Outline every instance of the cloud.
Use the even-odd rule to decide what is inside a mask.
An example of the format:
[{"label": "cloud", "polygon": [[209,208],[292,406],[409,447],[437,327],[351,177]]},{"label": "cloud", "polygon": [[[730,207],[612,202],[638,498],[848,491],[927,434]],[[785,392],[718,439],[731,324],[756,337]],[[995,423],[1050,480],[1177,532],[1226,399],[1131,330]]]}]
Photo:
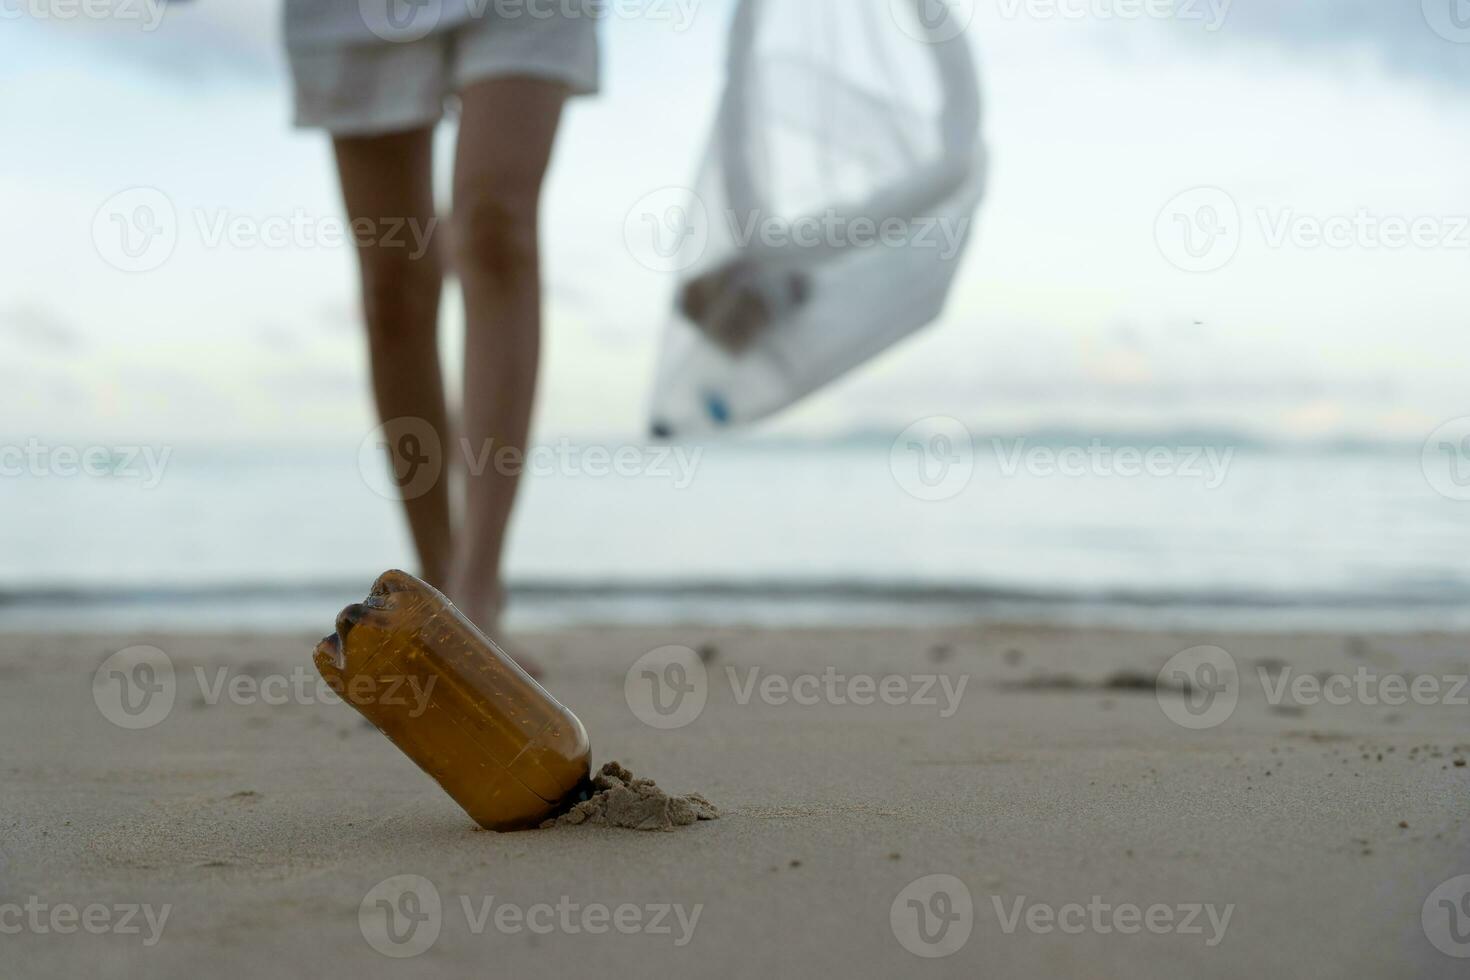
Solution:
[{"label": "cloud", "polygon": [[[1452,24],[1451,13],[1470,14],[1470,5],[1464,0],[1232,0],[1220,31],[1206,37],[1225,42],[1235,41],[1247,43],[1272,42],[1310,53],[1349,53],[1356,50],[1373,54],[1390,70],[1457,87],[1470,87],[1470,43],[1457,43],[1437,32],[1430,19],[1440,17],[1434,5],[1444,7],[1441,24]],[[1197,36],[1202,35],[1197,24],[1181,24]]]},{"label": "cloud", "polygon": [[301,338],[298,332],[286,326],[274,324],[263,324],[255,328],[254,333],[255,337],[265,349],[280,353],[292,353],[300,351],[302,347]]},{"label": "cloud", "polygon": [[134,0],[111,5],[117,13],[108,18],[34,19],[31,25],[50,35],[51,44],[80,45],[101,57],[157,74],[198,82],[213,79],[263,81],[279,79],[283,57],[279,49],[280,0]]},{"label": "cloud", "polygon": [[0,312],[0,336],[12,340],[21,348],[51,352],[74,350],[81,346],[81,336],[75,329],[53,314],[30,306]]},{"label": "cloud", "polygon": [[[1390,70],[1455,87],[1470,87],[1470,43],[1457,43],[1434,30],[1431,20],[1454,27],[1456,17],[1470,25],[1470,0],[1172,0],[1176,9],[1191,12],[1170,19],[1176,34],[1213,45],[1235,42],[1258,45],[1264,42],[1320,54],[1360,51],[1372,53]],[[142,31],[136,21],[47,22],[59,32],[100,42],[107,56],[126,60],[140,68],[195,79],[232,77],[278,81],[282,76],[283,56],[280,49],[281,0],[132,0],[128,8],[165,4],[156,30]],[[1107,11],[1122,0],[1066,0],[1065,6]],[[1216,32],[1201,29],[1218,18],[1224,21]]]}]

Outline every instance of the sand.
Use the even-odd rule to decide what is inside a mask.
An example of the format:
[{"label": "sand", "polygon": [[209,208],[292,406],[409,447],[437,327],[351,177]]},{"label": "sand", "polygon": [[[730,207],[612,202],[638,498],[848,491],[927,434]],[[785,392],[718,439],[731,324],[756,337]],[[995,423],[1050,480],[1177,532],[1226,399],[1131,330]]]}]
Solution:
[{"label": "sand", "polygon": [[[479,831],[434,784],[347,707],[316,700],[308,654],[317,636],[0,636],[0,741],[0,977],[567,976],[587,968],[678,976],[1230,977],[1464,977],[1467,961],[1446,957],[1427,938],[1420,915],[1432,891],[1470,866],[1470,713],[1457,705],[1271,704],[1265,693],[1276,680],[1358,670],[1451,676],[1470,673],[1466,636],[1298,636],[1077,630],[995,625],[912,631],[586,630],[520,638],[548,666],[548,685],[585,720],[599,762],[614,758],[676,790],[697,789],[719,803],[723,818],[651,835],[595,826],[500,835]],[[1218,727],[1196,730],[1171,722],[1149,680],[1176,652],[1201,643],[1228,649],[1245,675],[1235,713]],[[106,720],[93,697],[93,673],[111,652],[150,643],[170,655],[177,685],[173,709],[154,727],[127,731]],[[644,653],[671,643],[699,649],[710,679],[704,711],[683,727],[656,729],[631,711],[625,673]],[[887,703],[854,677],[903,680],[906,699]],[[1168,932],[1127,931],[1131,911],[1173,916]],[[920,910],[940,924],[961,921],[968,895],[971,929],[916,930]],[[1086,923],[1076,935],[1046,924],[1075,907]],[[111,930],[96,936],[76,925],[82,915]]]},{"label": "sand", "polygon": [[719,819],[719,809],[698,793],[683,795],[671,794],[660,788],[652,779],[639,778],[616,761],[604,765],[591,779],[592,793],[588,799],[578,802],[565,812],[543,822],[540,829],[584,826],[607,827],[644,831],[670,831],[695,824],[699,821]]}]

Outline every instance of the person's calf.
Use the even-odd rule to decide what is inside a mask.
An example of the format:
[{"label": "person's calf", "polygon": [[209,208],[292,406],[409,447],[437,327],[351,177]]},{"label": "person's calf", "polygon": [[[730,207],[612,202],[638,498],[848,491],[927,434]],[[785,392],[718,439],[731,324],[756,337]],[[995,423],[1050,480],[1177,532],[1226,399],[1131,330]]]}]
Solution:
[{"label": "person's calf", "polygon": [[376,347],[431,346],[437,342],[439,309],[443,285],[442,269],[436,259],[405,260],[363,262],[362,297],[363,314],[370,342]]},{"label": "person's calf", "polygon": [[486,291],[497,293],[508,293],[533,283],[538,269],[537,211],[535,192],[522,192],[514,187],[503,187],[495,190],[479,191],[463,195],[456,201],[452,227],[452,252],[455,268],[467,292]]}]

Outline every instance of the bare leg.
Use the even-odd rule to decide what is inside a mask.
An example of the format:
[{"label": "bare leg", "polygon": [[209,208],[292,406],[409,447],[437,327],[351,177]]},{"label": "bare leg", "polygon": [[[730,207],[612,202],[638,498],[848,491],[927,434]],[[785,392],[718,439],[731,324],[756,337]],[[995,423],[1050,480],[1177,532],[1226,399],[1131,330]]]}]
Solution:
[{"label": "bare leg", "polygon": [[562,84],[530,78],[503,78],[478,82],[462,92],[462,114],[454,178],[454,254],[467,308],[463,424],[468,459],[476,462],[467,478],[463,529],[450,578],[450,592],[460,609],[486,632],[497,633],[502,594],[501,565],[506,531],[515,500],[528,437],[539,366],[541,307],[538,231],[539,195],[567,93]]},{"label": "bare leg", "polygon": [[[334,147],[347,212],[351,220],[367,219],[380,233],[355,237],[361,275],[362,301],[370,349],[373,385],[380,417],[388,426],[390,453],[401,452],[394,420],[417,420],[406,425],[421,432],[426,424],[439,439],[439,479],[428,488],[406,487],[405,509],[425,579],[440,588],[447,586],[452,544],[446,457],[450,436],[437,343],[437,325],[443,274],[438,248],[430,246],[420,256],[416,237],[401,228],[406,221],[425,231],[435,228],[436,214],[432,189],[432,132],[431,128],[377,136],[334,139]],[[419,440],[413,444],[416,454],[434,451]],[[404,476],[406,460],[394,458],[395,469]]]}]

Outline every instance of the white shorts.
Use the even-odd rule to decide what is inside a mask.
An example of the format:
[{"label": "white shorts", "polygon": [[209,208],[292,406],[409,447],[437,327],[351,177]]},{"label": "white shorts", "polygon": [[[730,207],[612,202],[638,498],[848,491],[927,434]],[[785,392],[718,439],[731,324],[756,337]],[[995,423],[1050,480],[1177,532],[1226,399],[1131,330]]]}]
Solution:
[{"label": "white shorts", "polygon": [[296,126],[323,129],[338,135],[366,135],[411,129],[437,124],[456,95],[472,82],[499,77],[526,76],[564,82],[574,96],[595,93],[599,88],[600,59],[596,17],[499,17],[492,15],[469,20],[413,41],[393,42],[382,40],[302,45],[288,43],[288,55],[294,81]]}]

